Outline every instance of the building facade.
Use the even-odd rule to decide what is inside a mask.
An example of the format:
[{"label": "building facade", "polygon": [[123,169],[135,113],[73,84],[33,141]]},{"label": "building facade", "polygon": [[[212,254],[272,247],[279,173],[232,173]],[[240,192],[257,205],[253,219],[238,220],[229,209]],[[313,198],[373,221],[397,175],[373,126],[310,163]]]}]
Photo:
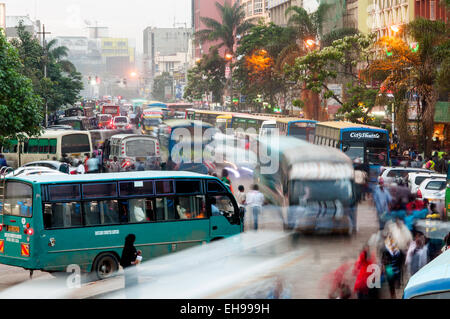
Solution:
[{"label": "building facade", "polygon": [[289,17],[285,13],[288,8],[292,6],[296,6],[303,7],[303,0],[267,0],[267,9],[269,16],[270,21],[277,25],[282,26],[287,26]]},{"label": "building facade", "polygon": [[248,20],[256,20],[256,21],[260,20],[264,22],[264,23],[269,21],[269,13],[267,9],[269,0],[237,0],[234,2],[236,2],[241,6],[245,13],[245,19]]},{"label": "building facade", "polygon": [[6,30],[6,5],[4,3],[0,3],[0,32],[3,32],[4,35],[6,33],[5,28]]},{"label": "building facade", "polygon": [[32,34],[33,36],[38,37],[38,33],[41,28],[41,24],[39,20],[34,21],[28,16],[5,16],[5,27],[6,25],[5,31],[7,39],[18,38],[17,29],[21,21],[24,26],[26,31]]}]

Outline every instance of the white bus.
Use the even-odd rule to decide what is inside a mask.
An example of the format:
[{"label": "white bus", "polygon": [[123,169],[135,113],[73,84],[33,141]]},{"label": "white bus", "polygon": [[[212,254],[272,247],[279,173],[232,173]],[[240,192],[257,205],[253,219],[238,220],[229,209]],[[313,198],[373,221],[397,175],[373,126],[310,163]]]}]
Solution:
[{"label": "white bus", "polygon": [[82,158],[86,152],[92,155],[92,143],[90,133],[87,131],[63,130],[46,130],[41,136],[35,137],[31,137],[19,142],[17,139],[5,140],[0,150],[4,155],[8,165],[14,169],[30,162],[46,160],[60,160],[65,153],[70,158]]}]

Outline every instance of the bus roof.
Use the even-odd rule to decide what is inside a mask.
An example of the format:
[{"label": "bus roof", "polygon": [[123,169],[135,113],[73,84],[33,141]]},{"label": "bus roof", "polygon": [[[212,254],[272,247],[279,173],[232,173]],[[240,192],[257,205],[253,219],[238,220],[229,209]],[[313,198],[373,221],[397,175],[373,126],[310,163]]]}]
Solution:
[{"label": "bus roof", "polygon": [[305,119],[294,117],[283,117],[281,118],[276,118],[276,121],[279,122],[283,123],[298,122],[316,123],[318,123],[318,121]]},{"label": "bus roof", "polygon": [[383,129],[379,127],[371,126],[368,125],[355,123],[342,121],[329,121],[327,122],[320,122],[316,124],[319,126],[325,126],[340,129],[346,129],[357,128],[362,129],[360,128],[368,129],[379,130],[384,132],[388,130],[384,129]]},{"label": "bus roof", "polygon": [[156,140],[157,139],[149,135],[130,134],[117,134],[112,136],[111,135],[111,139],[117,139],[134,138],[148,138],[154,140]]},{"label": "bus roof", "polygon": [[325,160],[331,162],[347,162],[352,165],[351,159],[341,151],[335,148],[316,145],[302,140],[300,139],[288,136],[278,136],[279,140],[271,143],[271,138],[261,138],[260,141],[265,144],[267,144],[269,149],[278,153],[282,153],[283,155],[291,164],[301,162],[308,162],[321,161]]},{"label": "bus roof", "polygon": [[450,262],[450,250],[447,250],[423,267],[410,278],[404,291],[404,298],[407,299],[413,298],[417,296],[445,291],[446,292],[450,291],[450,270],[449,266]]},{"label": "bus roof", "polygon": [[172,127],[193,126],[191,125],[198,126],[213,127],[213,126],[207,123],[201,121],[195,120],[175,119],[170,119],[163,122],[165,123],[165,124]]},{"label": "bus roof", "polygon": [[97,174],[67,175],[68,174],[58,175],[34,175],[6,178],[9,180],[17,180],[32,183],[44,184],[65,183],[99,182],[108,181],[124,181],[131,180],[154,179],[180,179],[191,178],[212,179],[220,181],[218,178],[212,176],[201,174],[185,171],[138,171],[134,172],[107,173]]}]

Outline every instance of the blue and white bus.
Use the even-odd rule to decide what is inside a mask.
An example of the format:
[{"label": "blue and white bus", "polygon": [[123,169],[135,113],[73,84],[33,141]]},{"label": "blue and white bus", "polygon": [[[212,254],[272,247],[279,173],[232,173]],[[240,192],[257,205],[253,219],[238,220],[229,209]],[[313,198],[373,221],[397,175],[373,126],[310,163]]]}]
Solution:
[{"label": "blue and white bus", "polygon": [[321,122],[316,124],[316,128],[314,140],[314,144],[331,147],[339,148],[355,162],[370,166],[370,182],[376,182],[381,166],[389,166],[389,134],[387,130],[377,127],[340,121],[334,122]]}]

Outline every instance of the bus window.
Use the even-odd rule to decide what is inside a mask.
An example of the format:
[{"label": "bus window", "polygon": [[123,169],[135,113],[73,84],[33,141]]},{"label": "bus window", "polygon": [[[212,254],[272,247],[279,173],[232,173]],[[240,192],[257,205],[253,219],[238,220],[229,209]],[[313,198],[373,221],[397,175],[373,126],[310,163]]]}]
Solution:
[{"label": "bus window", "polygon": [[28,143],[27,152],[28,153],[37,154],[39,149],[38,139],[36,139],[32,138],[34,139],[29,139]]},{"label": "bus window", "polygon": [[5,142],[3,146],[3,153],[17,153],[18,140],[12,140],[10,141],[5,141]]},{"label": "bus window", "polygon": [[129,182],[119,182],[119,192],[121,197],[142,196],[147,196],[152,195],[154,194],[154,190],[153,181],[133,181]]},{"label": "bus window", "polygon": [[173,181],[157,181],[155,182],[156,186],[156,194],[173,194],[174,192],[174,190]]},{"label": "bus window", "polygon": [[131,140],[126,142],[126,155],[132,157],[141,157],[154,156],[155,154],[155,143],[153,140],[147,139],[143,138],[145,139],[139,139]]},{"label": "bus window", "polygon": [[132,223],[138,223],[147,222],[147,209],[146,200],[144,199],[130,199],[128,202],[130,214],[129,215],[129,222]]},{"label": "bus window", "polygon": [[196,194],[201,192],[200,181],[176,181],[176,190],[177,194]]},{"label": "bus window", "polygon": [[80,186],[77,184],[70,184],[68,185],[58,185],[54,186],[52,185],[48,186],[49,194],[49,201],[59,201],[63,200],[68,201],[72,200],[73,201],[79,200],[81,199],[80,190]]},{"label": "bus window", "polygon": [[83,207],[85,226],[104,225],[111,225],[119,223],[118,204],[117,200],[110,200],[106,201],[100,201],[84,202]]},{"label": "bus window", "polygon": [[49,140],[47,139],[39,139],[38,142],[39,150],[39,154],[48,154],[49,150]]},{"label": "bus window", "polygon": [[77,202],[71,202],[69,203],[59,203],[45,204],[44,213],[44,229],[67,228],[78,227],[82,226],[81,205]]},{"label": "bus window", "polygon": [[91,149],[88,135],[84,134],[72,134],[70,135],[66,135],[62,137],[62,141],[61,150],[62,154],[81,153],[91,152]]},{"label": "bus window", "polygon": [[176,207],[177,213],[180,219],[189,219],[202,218],[206,218],[206,211],[205,198],[202,194],[197,196],[193,196],[185,197],[184,196],[178,197]]},{"label": "bus window", "polygon": [[6,187],[4,209],[4,215],[10,215],[26,217],[32,217],[32,199],[33,197],[32,188],[30,185],[18,182],[7,182]]},{"label": "bus window", "polygon": [[223,185],[216,181],[208,181],[207,184],[207,189],[208,193],[226,193],[227,191],[223,186]]},{"label": "bus window", "polygon": [[228,217],[234,214],[234,210],[235,210],[232,200],[227,196],[225,195],[221,195],[223,196],[208,196],[208,205],[210,205],[210,208],[212,216],[224,215],[224,216]]},{"label": "bus window", "polygon": [[174,199],[173,197],[166,197],[162,198],[156,198],[156,213],[157,221],[177,220],[177,216],[175,212]]},{"label": "bus window", "polygon": [[57,152],[57,139],[49,139],[49,153],[52,154],[56,154]]},{"label": "bus window", "polygon": [[385,143],[375,142],[367,142],[366,147],[367,158],[370,165],[386,165],[387,163],[387,152],[386,145]]},{"label": "bus window", "polygon": [[116,197],[117,195],[117,190],[116,183],[103,183],[99,184],[95,183],[97,184],[84,184],[83,187],[83,198],[95,198]]},{"label": "bus window", "polygon": [[349,146],[347,151],[345,151],[345,154],[351,158],[353,160],[357,159],[358,157],[363,163],[364,159],[364,150],[363,143],[359,142],[354,142],[350,144],[349,142],[348,146]]}]

